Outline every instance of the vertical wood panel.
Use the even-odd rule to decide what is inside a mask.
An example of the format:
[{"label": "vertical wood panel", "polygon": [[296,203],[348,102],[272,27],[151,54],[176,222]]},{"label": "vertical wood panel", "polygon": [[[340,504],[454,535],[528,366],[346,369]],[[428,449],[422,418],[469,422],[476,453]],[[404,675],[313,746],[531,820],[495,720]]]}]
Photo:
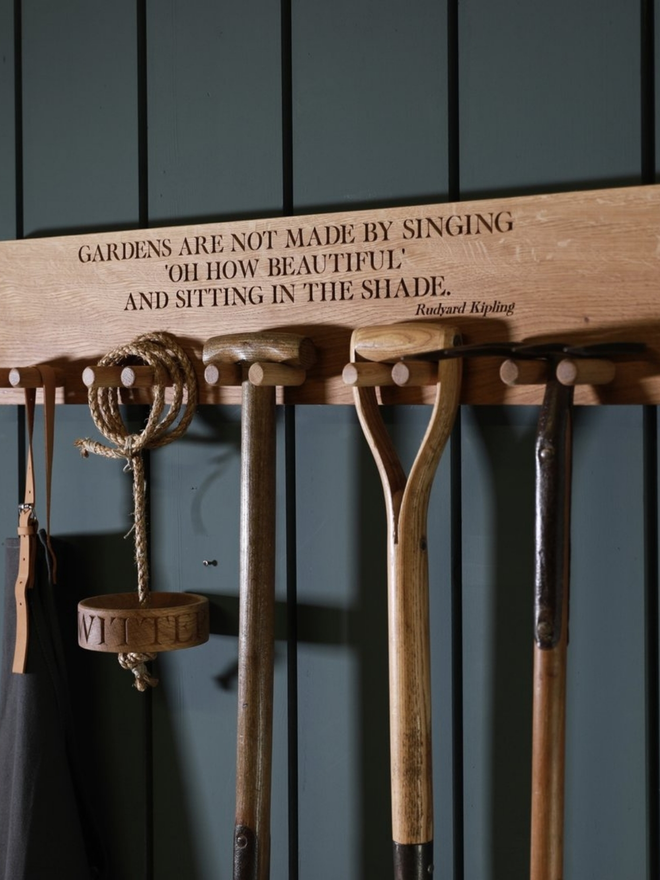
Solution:
[{"label": "vertical wood panel", "polygon": [[595,0],[561,0],[550,5],[540,2],[522,4],[514,0],[496,4],[472,0],[460,6],[461,182],[462,193],[527,191],[538,192],[558,187],[565,189],[638,181],[640,149],[639,54],[639,5],[622,0],[603,4]]},{"label": "vertical wood panel", "polygon": [[300,876],[359,878],[369,871],[386,874],[391,870],[388,749],[385,519],[379,480],[351,408],[304,408],[298,408],[298,592],[301,608],[299,657],[301,821]]},{"label": "vertical wood panel", "polygon": [[[240,408],[204,407],[199,412],[184,439],[153,454],[151,466],[151,531],[154,587],[169,590],[196,590],[210,595],[214,610],[211,642],[200,648],[160,657],[162,681],[154,696],[154,867],[157,880],[200,879],[231,876],[236,780],[237,650],[240,490]],[[149,225],[280,212],[282,196],[281,115],[279,16],[277,5],[264,2],[228,4],[170,2],[148,7],[147,68],[149,131]],[[287,814],[286,658],[280,629],[276,647],[272,814],[272,878],[287,876]],[[282,608],[285,579],[283,473],[280,450],[278,469],[278,607]],[[209,324],[208,337],[223,333],[221,321]],[[217,560],[218,566],[203,566],[204,560]],[[172,331],[186,333],[183,324]]]},{"label": "vertical wood panel", "polygon": [[534,465],[533,450],[536,415],[534,408],[463,408],[463,554],[465,822],[465,877],[501,878],[507,875],[526,876],[528,860],[531,739],[531,617],[533,590],[533,541]]},{"label": "vertical wood panel", "polygon": [[135,8],[131,0],[121,0],[110,5],[98,1],[72,0],[55,4],[27,0],[23,5],[24,55],[24,92],[23,96],[25,192],[25,234],[50,233],[99,227],[104,229],[131,227],[136,223],[138,201],[136,147],[137,110]]},{"label": "vertical wood panel", "polygon": [[[16,201],[15,122],[14,28],[13,3],[7,0],[0,3],[0,222],[0,239],[14,239],[17,234]],[[18,499],[18,479],[13,467],[3,467],[0,472],[0,497],[2,501],[0,512],[0,532],[3,550],[5,537],[14,536],[17,525],[16,506]],[[3,407],[0,411],[0,447],[5,462],[17,462],[17,423],[18,413],[15,408]],[[4,603],[0,603],[0,632],[2,632],[2,619],[4,612]]]},{"label": "vertical wood panel", "polygon": [[387,203],[440,200],[447,190],[446,55],[446,3],[414,0],[405,7],[392,3],[341,0],[334,3],[313,2],[293,3],[294,194],[296,210]]},{"label": "vertical wood panel", "polygon": [[148,30],[149,158],[149,212],[151,225],[252,215],[263,216],[281,211],[281,91],[279,21],[279,5],[258,0],[234,4],[169,0],[149,7]]},{"label": "vertical wood panel", "polygon": [[[472,2],[461,5],[461,191],[465,193],[539,191],[638,179],[640,157],[639,10],[623,1],[603,6],[585,2],[548,5],[508,3],[495,9],[486,3]],[[536,409],[525,411],[480,410],[467,414],[464,435],[465,622],[466,810],[466,878],[525,876],[528,862],[529,766],[533,568],[530,548],[532,539],[533,443]],[[627,628],[625,665],[628,675],[642,677],[641,654],[633,649],[643,637],[643,551],[641,530],[625,528],[616,544],[586,553],[588,532],[622,532],[614,510],[626,509],[629,522],[639,522],[641,476],[635,454],[621,448],[623,419],[631,446],[642,450],[639,415],[606,409],[579,420],[575,469],[573,578],[583,603],[598,602],[598,615],[590,615],[578,601],[573,610],[572,641],[569,650],[569,772],[566,877],[603,876],[622,879],[643,870],[643,766],[628,757],[644,754],[643,693],[634,686],[625,698],[631,725],[620,715],[610,719],[607,734],[601,734],[604,682],[586,681],[580,663],[608,666],[611,659],[602,629],[614,630],[621,619]],[[603,793],[589,770],[610,746],[630,774],[628,785],[617,784],[621,798]],[[610,505],[596,501],[603,485],[611,485],[613,466],[623,475]],[[627,570],[625,600],[615,572]],[[590,442],[599,455],[583,456],[580,451]],[[598,741],[604,751],[592,750]]]},{"label": "vertical wood panel", "polygon": [[[24,234],[130,226],[137,222],[137,181],[134,5],[126,0],[110,7],[98,2],[39,3],[26,0],[23,5]],[[75,619],[72,615],[68,646],[75,657],[74,700],[80,712],[80,737],[108,849],[112,875],[134,880],[143,876],[145,825],[144,703],[111,656],[95,656],[76,648]],[[122,539],[130,527],[130,486],[120,468],[105,461],[83,461],[72,446],[74,438],[96,433],[86,407],[61,407],[57,413],[53,512],[53,533],[64,539],[69,551],[63,553],[60,588],[70,598],[124,590],[134,578],[130,544]]]},{"label": "vertical wood panel", "polygon": [[653,51],[651,62],[654,67],[654,80],[651,86],[654,88],[655,110],[655,114],[653,130],[655,138],[655,169],[654,180],[658,181],[660,173],[660,60],[660,4],[659,0],[654,0],[650,5],[654,20],[654,31],[653,36],[654,40]]},{"label": "vertical wood panel", "polygon": [[[383,495],[374,464],[351,406],[328,411],[298,408],[298,546],[300,602],[324,627],[322,609],[326,608],[326,641],[317,644],[302,637],[299,649],[300,689],[300,876],[360,878],[377,874],[391,875],[391,823],[389,785],[385,520]],[[405,6],[365,2],[293,4],[293,186],[295,211],[441,199],[447,192],[446,5],[418,2]],[[436,815],[436,870],[445,877],[451,869],[451,741],[448,722],[449,668],[447,482],[446,475],[434,494],[428,534],[433,535],[432,606]],[[425,408],[407,408],[389,414],[402,454],[409,464],[429,414]]]},{"label": "vertical wood panel", "polygon": [[572,567],[567,726],[567,861],[566,876],[578,878],[593,870],[596,875],[617,878],[646,877],[644,631],[644,593],[642,408],[621,407],[577,410],[575,433]]},{"label": "vertical wood panel", "polygon": [[13,3],[8,0],[3,0],[0,4],[0,118],[2,122],[0,129],[0,240],[16,238],[16,202],[15,198],[16,186],[15,141],[15,107],[14,94],[15,88],[14,67],[15,63],[14,42],[14,26]]},{"label": "vertical wood panel", "polygon": [[[229,872],[235,796],[237,617],[239,517],[238,510],[240,467],[240,410],[203,408],[183,440],[152,455],[151,510],[152,567],[154,590],[197,591],[215,598],[235,597],[231,617],[214,605],[211,641],[200,648],[160,655],[161,682],[154,696],[154,787],[155,871],[158,878],[226,876]],[[204,566],[204,559],[218,564]]]}]

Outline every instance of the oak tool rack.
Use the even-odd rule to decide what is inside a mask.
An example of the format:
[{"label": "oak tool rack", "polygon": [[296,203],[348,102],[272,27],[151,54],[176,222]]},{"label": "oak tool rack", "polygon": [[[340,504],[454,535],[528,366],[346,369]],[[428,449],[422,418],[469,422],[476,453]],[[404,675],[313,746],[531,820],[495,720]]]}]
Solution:
[{"label": "oak tool rack", "polygon": [[[467,343],[561,341],[574,345],[631,340],[647,344],[645,355],[619,364],[613,381],[597,388],[586,385],[576,388],[576,403],[660,404],[660,185],[341,213],[335,213],[0,242],[0,403],[20,403],[31,365],[48,364],[58,371],[58,403],[85,403],[88,397],[82,373],[109,349],[148,331],[166,330],[176,335],[202,375],[201,353],[204,342],[212,335],[282,328],[311,337],[319,356],[303,386],[286,388],[278,399],[291,403],[352,404],[354,392],[342,380],[352,330],[367,325],[445,319],[458,327]],[[541,403],[540,385],[503,385],[490,358],[466,360],[462,404]],[[200,382],[200,403],[239,403],[240,388]],[[417,387],[383,389],[383,402],[431,402],[432,390]],[[126,391],[126,402],[145,402],[144,376]]]}]

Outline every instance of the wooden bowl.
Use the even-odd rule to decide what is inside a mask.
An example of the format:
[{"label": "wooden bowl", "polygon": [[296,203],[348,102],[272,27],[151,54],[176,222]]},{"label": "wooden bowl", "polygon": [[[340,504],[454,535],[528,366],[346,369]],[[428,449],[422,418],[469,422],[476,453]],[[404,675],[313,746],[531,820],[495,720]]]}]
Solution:
[{"label": "wooden bowl", "polygon": [[94,596],[78,603],[78,642],[81,647],[90,650],[115,653],[172,651],[197,646],[207,641],[209,637],[209,608],[207,599],[194,593],[160,592],[150,593],[149,606],[140,607],[137,592]]}]

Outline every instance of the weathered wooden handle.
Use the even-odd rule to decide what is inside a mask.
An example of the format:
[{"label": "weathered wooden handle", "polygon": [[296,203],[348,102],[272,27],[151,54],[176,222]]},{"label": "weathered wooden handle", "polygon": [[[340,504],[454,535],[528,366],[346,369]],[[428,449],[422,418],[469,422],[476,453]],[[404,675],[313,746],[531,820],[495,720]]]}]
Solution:
[{"label": "weathered wooden handle", "polygon": [[530,878],[534,880],[556,880],[563,876],[566,669],[568,634],[568,598],[570,554],[571,409],[574,390],[553,379],[547,385],[537,433],[536,454],[535,646],[534,651]]},{"label": "weathered wooden handle", "polygon": [[[391,756],[392,816],[395,876],[399,880],[422,880],[432,871],[433,845],[433,815],[430,666],[430,644],[428,612],[427,512],[432,483],[442,451],[449,437],[459,401],[461,369],[461,359],[448,359],[434,365],[437,388],[435,401],[427,430],[407,479],[381,416],[374,388],[357,385],[354,389],[357,413],[380,473],[387,511],[388,533],[388,606]],[[428,351],[451,347],[460,337],[455,328],[446,325],[421,322],[388,327],[364,328],[354,331],[351,342],[351,361],[360,356],[377,363],[389,362]]]},{"label": "weathered wooden handle", "polygon": [[267,880],[269,872],[270,809],[271,793],[274,636],[275,538],[275,388],[258,387],[246,380],[243,384],[241,458],[241,505],[237,748],[236,825],[234,843],[234,880]]},{"label": "weathered wooden handle", "polygon": [[242,363],[241,503],[238,678],[237,762],[233,880],[268,880],[270,867],[270,826],[274,663],[276,446],[275,421],[276,385],[300,384],[305,378],[305,369],[314,363],[315,353],[311,341],[302,336],[277,332],[226,336],[210,340],[204,348],[204,359],[210,367]]},{"label": "weathered wooden handle", "polygon": [[421,321],[373,327],[360,328],[354,331],[351,340],[351,349],[353,354],[358,354],[366,360],[382,362],[393,362],[405,357],[410,357],[453,346],[459,334],[452,328],[453,336],[447,332],[447,325]]},{"label": "weathered wooden handle", "polygon": [[211,338],[205,344],[203,350],[203,363],[252,363],[260,361],[288,364],[308,369],[316,362],[316,351],[311,339],[297,334],[280,331],[268,331],[263,332],[240,334],[228,334]]},{"label": "weathered wooden handle", "polygon": [[532,830],[530,860],[530,880],[556,880],[563,877],[565,736],[566,666],[566,641],[564,636],[555,648],[547,650],[534,646],[532,737],[533,743],[532,766],[532,790],[531,813]]}]

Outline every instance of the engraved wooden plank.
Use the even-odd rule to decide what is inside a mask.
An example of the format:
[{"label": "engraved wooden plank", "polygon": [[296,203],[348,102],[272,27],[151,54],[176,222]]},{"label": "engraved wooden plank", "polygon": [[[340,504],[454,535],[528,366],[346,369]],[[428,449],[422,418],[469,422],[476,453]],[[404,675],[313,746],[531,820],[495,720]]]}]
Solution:
[{"label": "engraved wooden plank", "polygon": [[[350,403],[352,391],[341,380],[351,328],[369,324],[450,318],[470,342],[553,339],[584,343],[613,339],[636,339],[649,344],[649,358],[622,366],[611,386],[578,389],[578,403],[660,401],[657,361],[660,356],[659,275],[660,186],[648,186],[343,213],[326,214],[0,243],[1,289],[5,317],[0,332],[0,362],[14,367],[47,360],[66,370],[66,401],[85,400],[80,372],[102,353],[146,330],[165,329],[177,334],[197,360],[204,340],[217,333],[283,327],[307,333],[316,344],[320,359],[301,388],[287,389],[285,399],[291,402]],[[467,363],[463,403],[537,402],[538,387],[504,387],[491,360]],[[203,402],[235,402],[236,389],[203,389]],[[427,401],[424,391],[396,391],[391,400]],[[4,391],[0,400],[15,399]]]}]

